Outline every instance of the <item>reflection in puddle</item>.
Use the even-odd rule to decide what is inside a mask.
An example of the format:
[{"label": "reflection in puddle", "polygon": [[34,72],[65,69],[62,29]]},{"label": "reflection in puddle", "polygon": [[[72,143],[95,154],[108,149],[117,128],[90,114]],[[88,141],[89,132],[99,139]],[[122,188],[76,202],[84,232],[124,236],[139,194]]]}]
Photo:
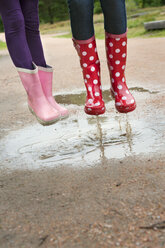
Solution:
[{"label": "reflection in puddle", "polygon": [[[58,103],[63,104],[74,104],[79,106],[84,104],[86,98],[86,94],[83,90],[83,92],[77,92],[69,94],[60,95],[56,95],[56,99]],[[137,88],[139,87],[130,88],[130,90],[133,92],[147,93],[151,94],[155,94],[160,93],[157,91],[151,91],[147,89],[141,88],[143,87]],[[103,91],[103,98],[105,102],[106,103],[107,103],[112,100],[111,95],[110,97],[109,89]]]},{"label": "reflection in puddle", "polygon": [[[58,102],[66,103],[71,103],[76,112],[67,119],[48,127],[43,127],[37,124],[25,128],[11,133],[4,139],[0,143],[1,162],[2,160],[4,165],[6,160],[11,161],[12,169],[19,168],[29,168],[56,167],[60,165],[87,166],[93,166],[97,163],[107,159],[120,158],[141,154],[147,154],[159,151],[165,147],[165,139],[163,139],[164,131],[164,116],[158,115],[153,118],[151,114],[139,119],[135,115],[134,113],[126,115],[118,114],[114,111],[102,116],[98,117],[87,116],[83,111],[82,106],[77,106],[84,104],[85,93],[72,95],[57,96],[56,98]],[[110,100],[109,91],[105,91],[104,94],[107,104],[107,109],[114,109],[113,104]],[[78,103],[78,105],[73,104]]]}]

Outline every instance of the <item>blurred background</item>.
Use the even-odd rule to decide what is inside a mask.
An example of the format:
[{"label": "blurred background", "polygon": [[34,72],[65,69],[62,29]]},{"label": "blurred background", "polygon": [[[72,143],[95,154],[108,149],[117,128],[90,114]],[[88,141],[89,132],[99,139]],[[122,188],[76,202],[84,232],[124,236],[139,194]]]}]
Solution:
[{"label": "blurred background", "polygon": [[[138,37],[161,37],[165,36],[165,28],[150,30],[146,30],[143,23],[154,21],[165,20],[165,0],[126,0],[128,19],[128,26],[129,30],[128,35],[129,38]],[[70,29],[68,9],[66,0],[40,0],[39,2],[40,16],[40,20],[41,24],[40,29],[42,34],[53,33],[59,34],[59,36],[66,37],[71,37],[71,33]],[[94,18],[96,37],[100,39],[104,38],[103,21],[103,17],[101,9],[99,0],[95,0]],[[6,45],[1,39],[0,44],[0,49],[4,49]],[[1,20],[0,23],[0,32],[3,32],[3,25]]]}]

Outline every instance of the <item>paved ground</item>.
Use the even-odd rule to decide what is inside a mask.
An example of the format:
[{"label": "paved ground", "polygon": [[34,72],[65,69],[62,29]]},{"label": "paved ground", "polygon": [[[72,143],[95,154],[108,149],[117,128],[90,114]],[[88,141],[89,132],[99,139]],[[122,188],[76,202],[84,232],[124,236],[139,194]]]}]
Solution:
[{"label": "paved ground", "polygon": [[[0,156],[0,248],[33,247],[82,248],[118,247],[125,248],[165,248],[165,142],[165,112],[164,108],[165,76],[165,38],[148,39],[129,39],[129,46],[127,76],[128,83],[135,95],[138,107],[135,112],[125,116],[116,113],[112,101],[107,101],[107,114],[99,119],[88,119],[83,112],[83,105],[75,105],[75,100],[82,103],[81,94],[77,93],[82,89],[82,76],[78,63],[78,59],[70,40],[53,38],[46,36],[42,36],[48,63],[54,66],[56,82],[54,90],[58,94],[57,99],[63,103],[69,102],[70,118],[54,127],[54,142],[50,139],[52,152],[57,149],[50,166],[44,167],[48,158],[51,154],[46,151],[50,146],[49,141],[45,137],[49,137],[51,130],[40,127],[28,111],[26,104],[26,96],[20,82],[17,74],[6,52],[0,58],[0,111],[1,115],[0,126]],[[98,48],[100,55],[102,67],[102,76],[103,88],[107,89],[109,83],[104,50],[104,41],[98,41]],[[90,147],[94,148],[96,140],[98,150],[93,153],[87,151],[87,143],[90,137]],[[65,159],[59,163],[56,156],[62,157],[64,148],[72,157],[65,155]],[[34,146],[28,141],[33,138],[35,144],[35,135],[40,144]],[[79,132],[75,135],[74,123],[79,122]],[[94,125],[98,127],[96,135],[90,136]],[[83,134],[78,133],[83,130],[82,123],[88,124]],[[36,155],[45,149],[46,159],[42,154]],[[70,130],[72,137],[64,138]],[[88,164],[85,159],[87,157],[92,163]],[[65,92],[67,101],[61,94]],[[44,141],[40,139],[44,134]],[[74,96],[69,93],[75,92]],[[62,137],[66,140],[63,143]],[[29,144],[27,149],[25,144]],[[34,170],[30,166],[34,166]]]}]

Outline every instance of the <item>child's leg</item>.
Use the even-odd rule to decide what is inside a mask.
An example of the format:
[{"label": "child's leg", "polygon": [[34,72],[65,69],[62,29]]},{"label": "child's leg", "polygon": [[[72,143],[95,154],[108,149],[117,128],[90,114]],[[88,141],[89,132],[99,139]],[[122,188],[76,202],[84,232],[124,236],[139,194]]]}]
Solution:
[{"label": "child's leg", "polygon": [[46,64],[44,56],[43,49],[40,37],[39,27],[39,23],[38,4],[38,0],[20,0],[20,3],[22,10],[25,22],[25,26],[26,36],[30,51],[31,51],[32,58],[36,65],[46,67]]},{"label": "child's leg", "polygon": [[127,53],[127,32],[126,17],[125,0],[101,0],[103,10],[105,18],[106,42],[107,61],[110,74],[111,82],[111,90],[112,94],[115,98],[115,104],[116,108],[119,112],[126,113],[132,111],[136,108],[136,104],[134,99],[129,90],[126,83],[125,73]]},{"label": "child's leg", "polygon": [[39,23],[38,4],[38,0],[20,0],[20,2],[25,21],[25,26],[27,41],[31,52],[32,58],[34,62],[38,67],[38,73],[43,92],[51,106],[61,114],[61,117],[67,117],[68,115],[68,111],[64,108],[56,103],[56,102],[52,94],[53,74],[53,70],[52,68],[47,66],[46,63],[43,50],[39,29]]},{"label": "child's leg", "polygon": [[111,34],[115,34],[117,35],[125,33],[127,30],[127,22],[126,11],[125,0],[100,0],[102,8],[104,15],[104,24],[106,32]]},{"label": "child's leg", "polygon": [[94,35],[93,16],[94,0],[68,0],[68,4],[70,12],[71,24],[73,37],[77,40],[87,40],[93,36]]},{"label": "child's leg", "polygon": [[97,52],[95,39],[94,35],[93,18],[93,10],[94,4],[93,0],[68,0],[70,11],[71,23],[73,38],[74,45],[77,51],[80,58],[80,62],[83,73],[84,81],[86,87],[87,93],[85,108],[85,113],[92,115],[99,115],[105,113],[105,107],[103,99],[102,101],[102,96],[100,76],[100,63]]},{"label": "child's leg", "polygon": [[29,107],[33,112],[39,121],[41,123],[45,125],[51,124],[55,122],[59,119],[60,115],[49,103],[46,98],[43,92],[40,81],[38,73],[38,68],[32,64],[32,59],[30,51],[27,42],[26,38],[24,18],[22,12],[19,0],[0,0],[0,11],[4,25],[6,38],[7,43],[10,55],[18,71],[23,85],[27,93],[28,99],[28,103]]},{"label": "child's leg", "polygon": [[2,17],[3,22],[5,31],[6,39],[7,44],[10,55],[16,67],[19,67],[29,69],[33,69],[32,63],[32,59],[30,51],[27,43],[25,31],[24,17],[23,17],[21,8],[19,0],[13,0],[15,1],[7,0],[1,0],[0,3],[0,13]]}]

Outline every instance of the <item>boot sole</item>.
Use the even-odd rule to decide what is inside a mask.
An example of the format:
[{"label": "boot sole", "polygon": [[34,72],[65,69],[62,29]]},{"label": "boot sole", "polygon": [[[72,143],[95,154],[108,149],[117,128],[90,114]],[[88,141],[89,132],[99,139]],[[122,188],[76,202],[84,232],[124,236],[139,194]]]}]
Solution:
[{"label": "boot sole", "polygon": [[66,115],[64,116],[60,116],[60,119],[63,120],[68,118],[69,116],[70,115]]},{"label": "boot sole", "polygon": [[124,109],[120,109],[115,106],[117,111],[121,113],[128,113],[134,111],[136,109],[136,105],[134,106],[130,107],[132,108]]},{"label": "boot sole", "polygon": [[[116,110],[121,113],[128,113],[134,111],[136,108],[136,104],[135,104],[131,107],[127,107],[123,109],[124,108],[120,108],[115,105]],[[112,98],[115,100],[115,98],[114,94],[112,90],[110,90]]]},{"label": "boot sole", "polygon": [[104,110],[100,109],[92,109],[92,107],[90,112],[85,106],[84,110],[86,114],[90,115],[94,115],[98,116],[99,115],[103,115],[105,113],[106,109],[104,106]]},{"label": "boot sole", "polygon": [[44,121],[42,120],[38,117],[30,106],[28,106],[29,110],[36,118],[39,123],[44,126],[48,126],[53,124],[60,120],[60,117],[57,118],[53,120],[49,121]]}]

